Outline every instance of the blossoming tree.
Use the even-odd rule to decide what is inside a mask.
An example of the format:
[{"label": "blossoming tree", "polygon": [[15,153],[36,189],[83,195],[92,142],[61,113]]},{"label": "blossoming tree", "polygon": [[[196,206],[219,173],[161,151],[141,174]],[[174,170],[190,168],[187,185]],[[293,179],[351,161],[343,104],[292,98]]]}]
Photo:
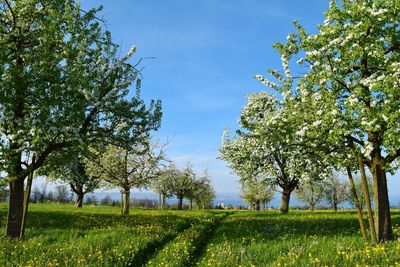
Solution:
[{"label": "blossoming tree", "polygon": [[242,181],[240,186],[240,197],[244,200],[249,203],[251,209],[255,209],[260,212],[261,209],[266,210],[267,203],[271,201],[274,197],[275,193],[275,189],[267,179],[263,179],[260,177],[253,177],[253,179],[247,180]]},{"label": "blossoming tree", "polygon": [[103,181],[105,185],[112,188],[117,187],[121,189],[122,203],[121,213],[125,215],[129,214],[130,200],[130,190],[133,188],[149,188],[152,182],[160,173],[160,165],[165,159],[165,152],[162,147],[160,147],[158,143],[149,143],[140,145],[128,149],[111,145],[92,153],[97,154],[97,156],[85,161],[88,168],[88,172],[93,176],[99,177]]},{"label": "blossoming tree", "polygon": [[302,100],[304,110],[310,105],[325,107],[313,116],[308,116],[308,128],[318,123],[331,127],[326,134],[331,143],[344,143],[355,153],[361,172],[366,164],[374,177],[375,223],[378,242],[393,239],[386,174],[393,173],[397,170],[400,153],[400,115],[399,111],[400,101],[400,54],[399,23],[398,16],[400,8],[396,1],[382,0],[379,1],[343,1],[338,5],[332,0],[323,25],[319,25],[317,34],[308,34],[304,29],[297,25],[298,32],[288,36],[288,41],[285,46],[287,54],[297,54],[300,58],[297,62],[308,71],[300,80],[295,92]]},{"label": "blossoming tree", "polygon": [[[315,176],[309,174],[319,173],[318,179],[323,179],[329,168],[321,161],[319,155],[310,153],[305,153],[307,149],[298,145],[303,129],[299,130],[296,126],[296,119],[290,107],[286,105],[287,102],[279,100],[274,96],[265,92],[261,92],[257,94],[250,94],[248,97],[248,103],[242,110],[239,121],[242,129],[238,131],[238,136],[231,138],[227,132],[224,135],[221,148],[220,146],[221,159],[226,160],[233,171],[243,180],[250,180],[254,177],[261,175],[270,181],[270,185],[276,185],[282,189],[281,213],[288,213],[291,192],[297,187],[300,180]],[[270,85],[270,82],[259,75],[258,79],[262,79],[265,84]]]},{"label": "blossoming tree", "polygon": [[0,164],[0,171],[6,173],[10,186],[9,206],[6,232],[9,237],[20,237],[23,211],[24,181],[28,175],[45,164],[48,157],[59,151],[100,141],[115,142],[127,145],[137,142],[136,138],[144,133],[159,128],[161,114],[159,102],[153,102],[148,108],[139,97],[127,98],[129,85],[137,78],[138,72],[128,61],[135,51],[134,47],[122,58],[118,58],[118,46],[112,43],[110,33],[102,29],[96,15],[97,10],[83,12],[74,0],[32,1],[5,0],[0,3]]},{"label": "blossoming tree", "polygon": [[190,197],[190,196],[195,189],[197,185],[196,180],[196,174],[193,168],[190,164],[189,161],[184,168],[175,172],[175,173],[172,177],[171,183],[172,194],[175,195],[178,200],[178,209],[181,210],[183,209],[183,200],[186,198]]},{"label": "blossoming tree", "polygon": [[81,209],[84,201],[84,196],[88,193],[90,193],[100,186],[100,180],[98,176],[94,176],[89,174],[85,163],[88,159],[82,155],[76,154],[74,156],[68,159],[65,164],[61,164],[57,162],[53,165],[49,165],[48,168],[44,168],[43,173],[46,173],[51,180],[60,180],[69,184],[71,191],[76,195],[76,199],[75,206]]}]

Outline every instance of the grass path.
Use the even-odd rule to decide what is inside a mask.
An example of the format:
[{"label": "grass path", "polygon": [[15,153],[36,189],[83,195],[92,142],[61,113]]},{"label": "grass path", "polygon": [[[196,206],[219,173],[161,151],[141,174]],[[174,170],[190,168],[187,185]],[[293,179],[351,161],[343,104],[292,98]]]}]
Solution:
[{"label": "grass path", "polygon": [[152,258],[155,254],[165,246],[188,228],[190,227],[190,224],[178,227],[176,232],[169,232],[165,235],[160,238],[161,239],[156,239],[146,243],[146,245],[142,247],[130,258],[126,261],[126,266],[137,267],[145,265],[148,260]]},{"label": "grass path", "polygon": [[195,266],[198,260],[204,252],[204,248],[212,237],[213,234],[223,220],[225,220],[231,213],[223,212],[212,217],[195,224],[178,235],[165,246],[151,259],[147,262],[146,266]]},{"label": "grass path", "polygon": [[187,266],[195,266],[201,257],[205,254],[207,245],[212,239],[215,233],[220,226],[232,213],[233,212],[229,212],[214,224],[212,228],[208,231],[207,231],[202,239],[198,241],[196,249],[193,253],[193,255],[192,262]]}]

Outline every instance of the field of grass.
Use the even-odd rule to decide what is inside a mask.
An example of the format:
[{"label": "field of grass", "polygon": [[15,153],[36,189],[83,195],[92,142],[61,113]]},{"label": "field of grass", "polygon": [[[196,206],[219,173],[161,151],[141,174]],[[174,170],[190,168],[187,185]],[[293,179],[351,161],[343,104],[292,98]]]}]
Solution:
[{"label": "field of grass", "polygon": [[[132,210],[130,216],[120,216],[118,207],[87,206],[80,210],[75,209],[72,205],[40,204],[32,204],[30,208],[25,241],[12,241],[0,236],[0,266],[228,266],[392,266],[400,266],[400,211],[393,211],[392,215],[397,240],[381,245],[369,245],[359,237],[357,219],[354,212],[340,212],[336,214],[328,211],[292,211],[287,215],[281,215],[274,211],[261,212],[239,211],[178,211]],[[3,234],[6,215],[6,205],[0,204],[0,218]]]},{"label": "field of grass", "polygon": [[[341,212],[337,213],[326,211],[292,211],[287,215],[270,212],[263,213],[251,212],[244,213],[242,212],[233,214],[222,223],[210,240],[206,248],[206,252],[198,263],[201,266],[400,266],[400,239],[386,244],[373,246],[362,240],[358,233],[358,222],[354,212]],[[397,210],[393,215],[393,221],[398,224],[400,220],[400,214]],[[395,230],[398,239],[400,233],[400,229],[397,224]]]}]

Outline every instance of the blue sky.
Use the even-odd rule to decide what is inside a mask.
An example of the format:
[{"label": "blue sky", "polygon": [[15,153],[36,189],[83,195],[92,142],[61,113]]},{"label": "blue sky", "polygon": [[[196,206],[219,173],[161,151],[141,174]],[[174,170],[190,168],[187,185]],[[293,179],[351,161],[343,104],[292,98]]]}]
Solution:
[{"label": "blue sky", "polygon": [[[323,22],[323,13],[328,7],[329,1],[313,0],[284,0],[280,1],[264,0],[205,0],[201,1],[179,0],[120,0],[116,1],[96,0],[86,0],[81,2],[84,10],[101,5],[105,7],[101,13],[116,43],[120,44],[122,54],[128,51],[131,45],[135,45],[138,51],[132,62],[142,57],[156,57],[144,61],[142,91],[145,99],[158,98],[163,102],[163,116],[161,129],[155,134],[163,140],[172,139],[167,155],[181,166],[189,160],[198,171],[208,166],[216,192],[238,192],[237,178],[231,174],[225,163],[217,159],[223,128],[237,129],[237,121],[241,108],[246,104],[246,94],[266,89],[252,77],[257,74],[264,74],[267,68],[281,68],[280,58],[271,46],[276,41],[285,41],[288,33],[294,31],[292,22],[295,18],[310,32],[315,31],[317,25]],[[400,194],[399,177],[389,179],[390,194]]]}]

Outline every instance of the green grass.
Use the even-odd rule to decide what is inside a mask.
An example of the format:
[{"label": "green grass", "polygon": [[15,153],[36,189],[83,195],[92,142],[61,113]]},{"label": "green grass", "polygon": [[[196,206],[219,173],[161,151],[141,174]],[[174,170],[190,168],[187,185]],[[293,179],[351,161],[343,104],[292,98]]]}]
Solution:
[{"label": "green grass", "polygon": [[194,224],[189,228],[180,234],[171,242],[164,247],[158,252],[156,256],[147,262],[146,266],[189,266],[195,263],[201,252],[203,247],[207,242],[214,230],[218,225],[229,213],[223,213],[202,221],[200,223]]},{"label": "green grass", "polygon": [[[399,240],[382,245],[372,246],[361,239],[358,233],[358,222],[354,212],[338,212],[338,213],[318,211],[313,213],[308,211],[291,211],[290,214],[284,215],[274,212],[247,212],[236,213],[225,220],[217,230],[214,236],[209,242],[205,253],[198,264],[202,266],[358,266],[399,266],[400,260],[400,244]],[[393,221],[399,225],[400,219],[400,214],[397,210],[393,215]],[[398,235],[400,228],[396,226],[395,230]]]},{"label": "green grass", "polygon": [[[213,213],[201,212],[175,212],[169,211],[161,212],[154,210],[132,210],[131,216],[120,216],[118,208],[108,207],[85,207],[80,211],[69,205],[49,205],[39,204],[30,206],[26,237],[24,241],[11,241],[4,237],[0,237],[0,265],[15,266],[122,266],[133,265],[148,257],[155,249],[172,239],[181,231],[210,217],[214,216]],[[6,206],[1,205],[0,210],[0,219],[5,226]]]},{"label": "green grass", "polygon": [[[393,211],[392,216],[396,237],[396,241],[374,246],[362,240],[358,232],[358,222],[354,212],[348,211],[335,213],[327,211],[291,211],[286,216],[273,211],[261,212],[239,211],[230,212],[218,211],[165,211],[134,209],[129,216],[120,216],[118,207],[86,206],[82,209],[77,209],[70,205],[42,204],[32,204],[30,208],[25,240],[17,242],[0,236],[0,266],[162,266],[358,266],[400,266],[400,211]],[[0,203],[0,218],[3,234],[6,216],[6,205]]]}]

